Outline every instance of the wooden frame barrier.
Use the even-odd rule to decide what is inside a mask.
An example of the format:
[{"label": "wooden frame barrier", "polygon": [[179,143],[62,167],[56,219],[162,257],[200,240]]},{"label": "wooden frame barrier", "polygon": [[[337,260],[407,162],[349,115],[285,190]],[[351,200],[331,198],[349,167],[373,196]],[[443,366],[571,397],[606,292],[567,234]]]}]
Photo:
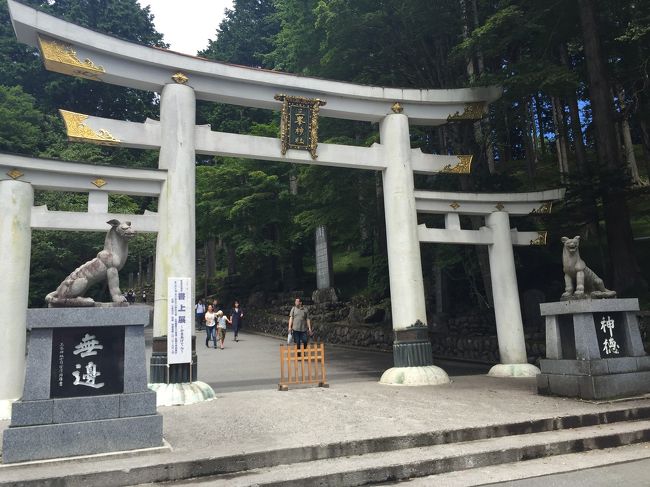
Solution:
[{"label": "wooden frame barrier", "polygon": [[324,343],[312,343],[299,348],[294,345],[280,345],[280,368],[281,374],[280,381],[278,385],[279,390],[284,391],[288,390],[289,385],[310,384],[318,384],[319,387],[330,387],[326,382],[326,375],[324,357]]}]

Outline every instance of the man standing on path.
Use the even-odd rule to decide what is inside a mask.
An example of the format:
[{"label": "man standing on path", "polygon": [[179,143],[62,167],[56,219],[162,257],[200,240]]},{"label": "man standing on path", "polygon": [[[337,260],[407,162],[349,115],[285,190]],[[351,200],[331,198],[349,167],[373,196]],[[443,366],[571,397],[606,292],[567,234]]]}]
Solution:
[{"label": "man standing on path", "polygon": [[304,347],[307,347],[309,336],[313,334],[310,320],[307,309],[303,306],[301,298],[295,298],[295,304],[292,308],[289,315],[288,330],[293,336],[293,340],[298,348],[300,348],[300,342],[304,343]]}]

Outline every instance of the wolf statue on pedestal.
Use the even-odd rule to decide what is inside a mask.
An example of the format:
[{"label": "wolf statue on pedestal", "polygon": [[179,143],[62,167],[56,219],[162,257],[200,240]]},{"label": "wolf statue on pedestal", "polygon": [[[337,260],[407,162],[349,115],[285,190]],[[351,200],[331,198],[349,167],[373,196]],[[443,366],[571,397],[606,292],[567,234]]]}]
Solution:
[{"label": "wolf statue on pedestal", "polygon": [[565,292],[561,295],[561,300],[581,299],[590,298],[616,298],[616,292],[606,289],[603,282],[592,270],[587,267],[585,263],[581,258],[579,252],[579,247],[580,237],[577,236],[572,239],[563,236],[561,240],[564,245],[562,258],[565,284]]},{"label": "wolf statue on pedestal", "polygon": [[106,236],[103,250],[98,253],[97,257],[77,268],[62,282],[54,292],[48,294],[45,299],[49,307],[95,307],[95,301],[91,298],[83,296],[92,285],[106,279],[113,303],[129,306],[119,287],[119,277],[118,272],[124,267],[128,254],[128,242],[135,234],[130,222],[121,222],[114,219],[107,222],[111,227]]}]

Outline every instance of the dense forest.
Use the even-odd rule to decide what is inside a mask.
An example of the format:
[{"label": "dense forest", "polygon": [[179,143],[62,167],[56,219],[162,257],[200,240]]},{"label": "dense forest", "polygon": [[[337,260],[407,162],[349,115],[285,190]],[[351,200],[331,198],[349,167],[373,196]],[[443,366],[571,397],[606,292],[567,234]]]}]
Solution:
[{"label": "dense forest", "polygon": [[[504,93],[481,122],[454,122],[441,127],[411,127],[411,144],[427,153],[475,155],[471,175],[416,176],[417,189],[513,192],[567,187],[566,199],[548,216],[513,219],[513,225],[525,230],[548,229],[548,246],[518,249],[516,253],[520,290],[537,289],[553,300],[562,293],[560,236],[583,236],[582,257],[622,296],[637,296],[649,304],[650,238],[650,2],[599,0],[534,1],[520,0],[236,0],[200,56],[217,61],[371,85],[432,89],[501,84]],[[197,288],[200,294],[222,293],[246,298],[250,293],[301,290],[308,294],[314,287],[314,230],[326,225],[334,255],[334,284],[344,298],[382,299],[389,295],[382,202],[381,173],[215,157],[197,158]],[[0,1],[0,151],[121,166],[157,167],[157,153],[68,143],[56,110],[62,108],[88,114],[137,121],[158,117],[157,95],[49,73],[43,68],[36,51],[15,41],[5,0]],[[423,245],[422,258],[430,308],[435,309],[433,289],[445,287],[445,310],[491,307],[486,248]],[[150,46],[166,47],[163,36],[155,30],[151,13],[133,0],[24,0],[31,5],[81,25]],[[36,306],[80,260],[94,256],[104,239],[101,235],[38,231],[33,234],[30,302]],[[200,102],[197,124],[210,124],[213,130],[277,137],[279,132],[279,112]],[[323,118],[320,124],[320,142],[368,146],[378,141],[378,125]],[[154,255],[155,237],[145,234],[131,245],[131,259],[123,273],[137,274],[141,284]],[[52,209],[78,209],[86,206],[86,195],[39,193],[35,201]],[[111,212],[139,212],[156,209],[155,199],[111,197]],[[466,223],[476,228],[484,223],[473,218]]]}]

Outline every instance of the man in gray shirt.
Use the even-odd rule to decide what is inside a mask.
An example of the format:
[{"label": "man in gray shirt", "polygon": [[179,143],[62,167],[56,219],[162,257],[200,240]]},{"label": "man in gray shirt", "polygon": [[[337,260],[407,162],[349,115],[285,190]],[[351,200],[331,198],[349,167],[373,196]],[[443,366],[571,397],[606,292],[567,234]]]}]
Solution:
[{"label": "man in gray shirt", "polygon": [[312,333],[311,321],[310,320],[307,309],[304,307],[300,298],[295,298],[295,304],[292,308],[289,315],[288,332],[292,333],[293,339],[297,347],[300,348],[300,343],[304,343],[305,348],[307,346],[308,340]]}]

